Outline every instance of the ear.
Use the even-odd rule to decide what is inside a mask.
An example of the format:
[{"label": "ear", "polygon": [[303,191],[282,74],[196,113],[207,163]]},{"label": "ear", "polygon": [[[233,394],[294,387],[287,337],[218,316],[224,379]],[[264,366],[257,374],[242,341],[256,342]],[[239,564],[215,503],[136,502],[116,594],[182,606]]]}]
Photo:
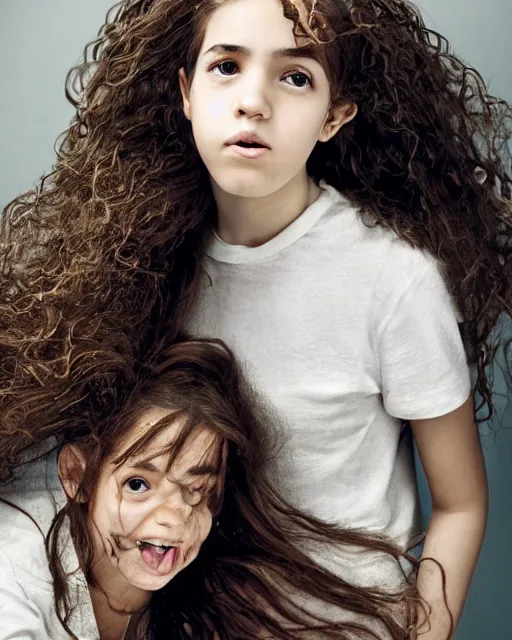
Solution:
[{"label": "ear", "polygon": [[77,445],[65,445],[60,452],[58,460],[58,472],[61,483],[65,492],[69,499],[74,500],[82,501],[77,494],[85,472],[85,459],[83,453]]},{"label": "ear", "polygon": [[191,121],[190,93],[190,86],[189,81],[186,75],[184,68],[179,69],[179,84],[183,102],[183,111],[187,119]]},{"label": "ear", "polygon": [[332,138],[344,125],[353,120],[357,113],[358,109],[356,103],[351,103],[331,108],[323,124],[318,140],[321,142],[326,142]]}]

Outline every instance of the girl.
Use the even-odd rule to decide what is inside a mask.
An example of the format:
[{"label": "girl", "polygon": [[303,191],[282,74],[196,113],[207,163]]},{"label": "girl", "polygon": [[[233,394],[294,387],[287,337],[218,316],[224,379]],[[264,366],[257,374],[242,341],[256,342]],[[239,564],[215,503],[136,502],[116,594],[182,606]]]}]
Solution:
[{"label": "girl", "polygon": [[[423,552],[445,566],[448,603],[453,617],[442,614],[442,585],[430,575],[430,563],[423,563],[417,580],[421,592],[434,607],[428,639],[448,636],[461,611],[483,535],[486,516],[486,484],[471,398],[475,391],[479,409],[493,409],[485,372],[494,355],[495,320],[511,311],[511,175],[503,159],[510,132],[510,107],[488,95],[480,76],[449,53],[445,40],[425,27],[414,5],[396,0],[124,0],[111,15],[81,66],[71,73],[67,90],[78,111],[61,145],[55,171],[38,189],[15,200],[2,216],[1,289],[1,443],[7,474],[26,447],[62,430],[69,420],[93,410],[97,419],[107,419],[116,406],[110,399],[110,377],[126,376],[131,358],[143,358],[162,338],[170,340],[183,328],[195,336],[217,336],[230,343],[289,434],[273,471],[287,499],[321,518],[391,536],[403,549],[419,538],[418,505],[410,443],[404,422],[411,422],[433,497],[433,512]],[[386,564],[322,556],[324,565],[365,585],[382,585],[392,578]],[[470,385],[467,362],[475,375]]]},{"label": "girl", "polygon": [[[116,419],[96,425],[91,420],[89,432],[69,426],[57,447],[17,470],[0,503],[2,526],[0,552],[0,638],[105,639],[253,638],[378,638],[387,637],[406,639],[408,623],[415,618],[416,590],[412,584],[395,593],[358,589],[322,569],[299,550],[304,537],[317,544],[367,546],[398,561],[400,552],[384,540],[326,526],[290,507],[278,497],[266,478],[265,469],[269,442],[240,381],[230,352],[218,342],[189,342],[174,345],[157,366],[144,369],[130,393],[125,408]],[[324,620],[310,608],[313,601],[368,614],[374,627]],[[46,478],[46,488],[34,491],[36,478]],[[43,536],[48,531],[46,556]]]}]

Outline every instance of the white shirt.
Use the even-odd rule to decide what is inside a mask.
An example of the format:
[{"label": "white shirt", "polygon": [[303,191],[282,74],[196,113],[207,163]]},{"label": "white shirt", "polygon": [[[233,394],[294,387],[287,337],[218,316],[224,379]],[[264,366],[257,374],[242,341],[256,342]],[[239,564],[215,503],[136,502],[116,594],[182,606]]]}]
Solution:
[{"label": "white shirt", "polygon": [[[53,583],[47,559],[43,534],[47,534],[54,517],[65,504],[66,498],[57,475],[56,450],[19,468],[13,482],[0,487],[0,497],[23,509],[34,518],[41,530],[24,514],[17,509],[0,501],[0,640],[70,640],[58,619],[55,611]],[[70,574],[69,585],[73,612],[68,624],[79,640],[100,640],[85,575],[80,569],[66,520],[59,536],[60,551],[65,572]]]},{"label": "white shirt", "polygon": [[[407,546],[420,529],[418,510],[419,504],[410,438],[401,438],[403,421],[441,416],[461,406],[470,394],[469,373],[455,310],[436,262],[419,250],[411,248],[386,229],[365,226],[354,206],[333,188],[322,183],[323,193],[302,215],[270,241],[256,248],[226,244],[214,234],[208,247],[201,292],[186,327],[193,336],[221,338],[234,350],[259,394],[267,400],[287,438],[274,468],[279,489],[289,501],[323,519],[391,536],[400,545]],[[381,585],[387,581],[387,569],[370,562],[362,581]],[[342,567],[346,578],[351,563]]]}]

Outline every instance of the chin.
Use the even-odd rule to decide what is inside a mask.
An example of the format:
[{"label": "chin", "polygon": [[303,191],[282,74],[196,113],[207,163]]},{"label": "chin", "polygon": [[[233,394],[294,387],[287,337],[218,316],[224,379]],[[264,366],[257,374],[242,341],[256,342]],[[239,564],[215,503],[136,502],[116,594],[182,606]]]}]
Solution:
[{"label": "chin", "polygon": [[214,180],[217,185],[223,192],[232,196],[243,198],[263,198],[277,192],[280,188],[286,184],[286,180],[278,181],[270,179],[268,176],[260,175],[252,172],[244,176],[214,176]]},{"label": "chin", "polygon": [[171,574],[170,576],[159,577],[146,574],[142,572],[135,572],[132,574],[123,574],[126,580],[135,588],[145,591],[158,591],[167,585],[178,573]]}]

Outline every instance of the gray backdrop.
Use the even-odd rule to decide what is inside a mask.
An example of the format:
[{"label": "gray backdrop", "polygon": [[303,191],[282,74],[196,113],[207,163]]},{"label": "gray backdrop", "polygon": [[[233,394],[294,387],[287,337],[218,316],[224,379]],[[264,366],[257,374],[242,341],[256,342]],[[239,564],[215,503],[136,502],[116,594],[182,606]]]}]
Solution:
[{"label": "gray backdrop", "polygon": [[[0,0],[0,150],[0,206],[4,205],[18,193],[31,187],[41,174],[52,168],[54,142],[58,134],[66,128],[72,112],[64,97],[63,86],[66,73],[72,64],[79,60],[85,43],[95,36],[107,10],[112,4],[111,0]],[[493,434],[484,424],[482,432],[491,490],[490,522],[483,551],[457,638],[461,640],[510,640],[512,636],[512,555],[510,549],[512,521],[512,411],[504,408],[502,423],[511,427]],[[446,35],[458,53],[481,71],[495,93],[512,102],[512,75],[510,68],[512,57],[512,0],[418,0],[428,23]],[[429,503],[428,491],[420,471],[420,484],[425,513],[428,517]],[[496,393],[504,393],[505,386],[497,374]]]}]

